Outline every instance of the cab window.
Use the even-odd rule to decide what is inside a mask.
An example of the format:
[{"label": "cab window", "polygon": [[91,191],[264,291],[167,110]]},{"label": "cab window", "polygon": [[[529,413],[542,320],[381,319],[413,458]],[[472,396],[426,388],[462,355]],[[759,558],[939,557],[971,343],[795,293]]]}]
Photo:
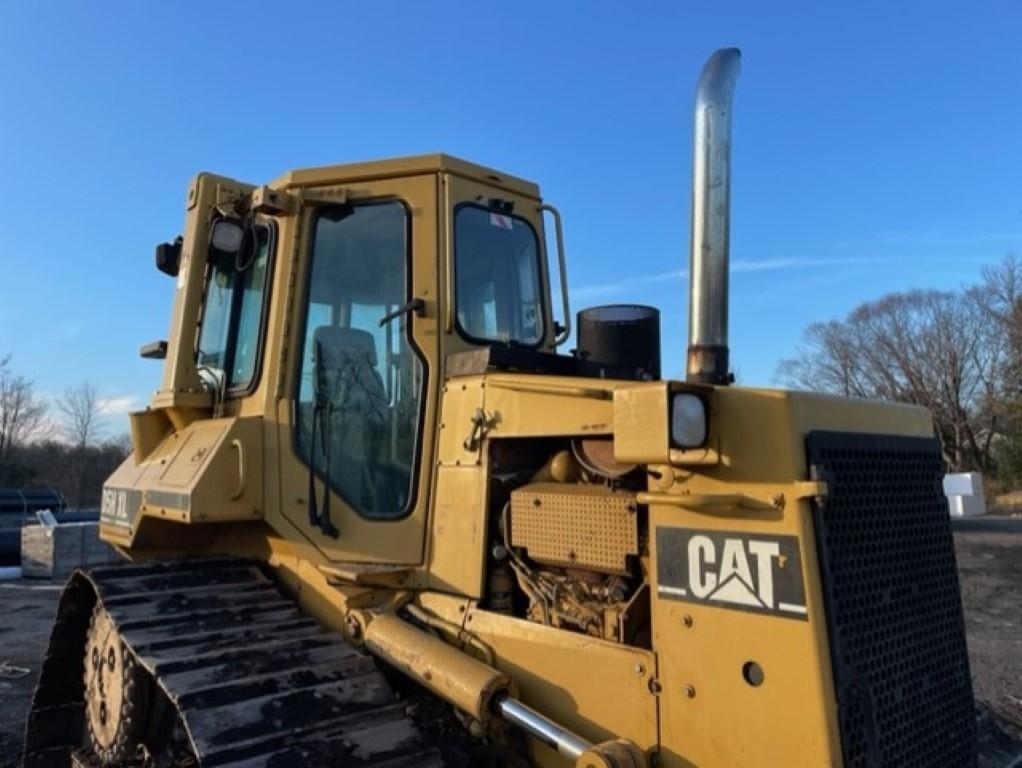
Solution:
[{"label": "cab window", "polygon": [[544,335],[541,279],[538,241],[535,231],[525,219],[472,204],[463,204],[456,209],[454,218],[455,238],[455,287],[458,329],[460,333],[471,341],[519,344],[526,346],[538,346]]},{"label": "cab window", "polygon": [[256,379],[266,302],[272,234],[267,226],[256,226],[255,231],[255,245],[246,252],[215,260],[208,266],[196,356],[197,367],[211,373],[231,393],[250,389]]},{"label": "cab window", "polygon": [[385,317],[408,302],[409,235],[407,209],[399,202],[388,201],[321,210],[314,219],[310,269],[306,301],[296,414],[296,446],[299,457],[358,513],[372,519],[398,519],[410,511],[414,498],[414,465],[418,450],[425,369],[411,341],[410,312],[385,321]]}]

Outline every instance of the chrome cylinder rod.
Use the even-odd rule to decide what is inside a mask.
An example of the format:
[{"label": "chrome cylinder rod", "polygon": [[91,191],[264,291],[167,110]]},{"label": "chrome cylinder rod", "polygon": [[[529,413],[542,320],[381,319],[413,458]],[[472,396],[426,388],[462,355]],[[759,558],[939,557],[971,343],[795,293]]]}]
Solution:
[{"label": "chrome cylinder rod", "polygon": [[499,714],[507,721],[521,728],[531,735],[559,752],[563,756],[576,760],[585,752],[591,748],[592,744],[573,733],[556,724],[512,697],[504,697],[499,700],[496,706]]}]

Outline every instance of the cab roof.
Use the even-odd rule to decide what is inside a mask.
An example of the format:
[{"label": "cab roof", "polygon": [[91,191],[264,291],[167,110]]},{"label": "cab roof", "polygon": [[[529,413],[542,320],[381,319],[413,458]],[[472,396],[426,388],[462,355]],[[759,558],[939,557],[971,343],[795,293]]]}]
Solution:
[{"label": "cab roof", "polygon": [[318,186],[376,179],[437,173],[450,173],[482,183],[499,187],[511,192],[540,200],[539,186],[535,183],[442,153],[430,154],[292,170],[275,179],[270,186],[285,189],[301,186]]}]

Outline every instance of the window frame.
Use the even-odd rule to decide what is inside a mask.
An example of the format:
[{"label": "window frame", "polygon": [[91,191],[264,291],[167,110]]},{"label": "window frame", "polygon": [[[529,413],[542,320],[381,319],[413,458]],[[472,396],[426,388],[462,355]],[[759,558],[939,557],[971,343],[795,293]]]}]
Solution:
[{"label": "window frame", "polygon": [[[250,379],[244,385],[232,384],[224,390],[225,397],[237,398],[248,396],[255,392],[261,383],[265,345],[269,318],[269,308],[272,297],[273,280],[278,236],[277,223],[272,220],[255,222],[256,228],[265,229],[267,233],[267,261],[262,293],[263,297],[256,343],[256,354]],[[241,305],[240,294],[232,294],[232,302],[227,337],[228,341],[223,368],[225,376],[229,375],[235,361],[237,348],[237,333],[241,318]],[[199,318],[196,328],[193,357],[197,368],[202,332],[206,316],[208,298],[212,271],[212,265],[209,261],[207,244],[206,266]]]},{"label": "window frame", "polygon": [[[401,197],[388,195],[339,203],[310,204],[307,209],[308,225],[302,229],[308,233],[308,241],[303,250],[304,265],[303,290],[300,306],[295,309],[296,332],[295,357],[293,366],[291,408],[292,417],[290,446],[295,457],[307,471],[310,467],[302,452],[299,439],[300,423],[298,418],[308,321],[318,219],[328,210],[341,210],[395,203],[401,206],[405,218],[404,301],[410,301],[414,292],[413,279],[413,209],[410,203]],[[365,514],[356,504],[352,503],[328,474],[315,469],[315,476],[350,509],[363,520],[374,523],[397,523],[406,520],[414,513],[419,502],[420,472],[429,393],[429,367],[427,358],[415,340],[412,328],[415,313],[407,313],[404,335],[421,368],[422,376],[414,447],[410,464],[410,480],[406,505],[399,515],[380,517]],[[403,320],[395,317],[394,323]]]},{"label": "window frame", "polygon": [[453,281],[452,292],[454,303],[453,312],[454,326],[459,336],[464,340],[472,344],[489,346],[496,345],[508,345],[504,340],[473,336],[462,325],[459,318],[458,275],[458,237],[457,218],[460,211],[466,208],[475,208],[488,213],[497,213],[524,223],[531,231],[535,245],[540,323],[538,338],[536,342],[530,343],[515,339],[510,340],[512,345],[531,350],[537,350],[544,346],[548,334],[546,290],[547,280],[543,269],[544,255],[539,235],[534,225],[526,217],[512,213],[504,213],[474,201],[461,201],[454,206],[451,220],[452,236],[451,240],[453,273],[450,277]]}]

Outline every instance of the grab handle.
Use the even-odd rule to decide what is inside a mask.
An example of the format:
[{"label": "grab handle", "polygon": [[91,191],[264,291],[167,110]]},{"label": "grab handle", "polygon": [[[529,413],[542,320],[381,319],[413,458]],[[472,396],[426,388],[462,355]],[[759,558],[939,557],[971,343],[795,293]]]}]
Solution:
[{"label": "grab handle", "polygon": [[234,500],[239,499],[243,494],[245,487],[245,469],[244,452],[242,444],[239,439],[233,439],[231,443],[231,447],[237,450],[238,456],[238,482],[235,490],[229,499]]},{"label": "grab handle", "polygon": [[566,261],[561,216],[558,210],[552,205],[548,203],[544,203],[539,206],[539,212],[549,212],[554,220],[559,272],[559,279],[562,298],[562,308],[564,316],[564,324],[560,326],[554,321],[555,331],[554,345],[558,346],[566,341],[571,333],[571,316],[567,280]]}]

